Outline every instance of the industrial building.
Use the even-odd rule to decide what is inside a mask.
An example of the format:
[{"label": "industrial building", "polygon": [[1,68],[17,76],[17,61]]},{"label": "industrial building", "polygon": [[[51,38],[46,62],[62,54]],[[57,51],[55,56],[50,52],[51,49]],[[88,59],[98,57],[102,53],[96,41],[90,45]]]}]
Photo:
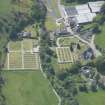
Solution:
[{"label": "industrial building", "polygon": [[64,13],[67,20],[65,20],[69,22],[67,23],[70,23],[70,20],[74,20],[77,24],[83,24],[88,23],[93,21],[94,17],[96,17],[96,14],[100,12],[102,6],[105,2],[105,1],[98,1],[94,2],[89,2],[86,4],[78,5],[74,7],[65,7],[64,9]]},{"label": "industrial building", "polygon": [[75,16],[77,23],[79,24],[92,22],[94,18],[96,15],[95,13],[83,13],[85,14],[80,14]]},{"label": "industrial building", "polygon": [[88,2],[89,7],[92,13],[99,13],[103,4],[105,3],[105,1],[98,1],[94,2]]},{"label": "industrial building", "polygon": [[84,5],[79,5],[75,6],[76,9],[78,14],[83,14],[90,13],[91,12],[89,7],[88,4],[82,4]]},{"label": "industrial building", "polygon": [[77,15],[78,15],[78,13],[75,7],[65,7],[65,16],[67,17],[71,17]]}]

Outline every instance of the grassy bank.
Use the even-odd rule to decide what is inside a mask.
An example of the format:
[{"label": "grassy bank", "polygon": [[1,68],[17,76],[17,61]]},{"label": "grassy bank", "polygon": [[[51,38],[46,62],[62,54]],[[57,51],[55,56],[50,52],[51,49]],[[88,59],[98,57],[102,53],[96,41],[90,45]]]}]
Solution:
[{"label": "grassy bank", "polygon": [[6,82],[4,87],[3,88],[3,92],[6,98],[6,101],[7,105],[57,105],[58,103],[58,102],[57,98],[53,92],[51,87],[47,80],[43,77],[40,71],[36,71],[32,72],[3,72],[2,75],[3,75],[5,79],[5,83]]},{"label": "grassy bank", "polygon": [[101,33],[97,34],[95,40],[96,45],[97,45],[102,48],[105,48],[105,25],[101,27],[103,28],[100,29],[102,29]]},{"label": "grassy bank", "polygon": [[90,92],[88,93],[80,93],[77,98],[78,102],[79,100],[80,105],[104,105],[105,103],[105,91],[99,91],[95,93]]}]

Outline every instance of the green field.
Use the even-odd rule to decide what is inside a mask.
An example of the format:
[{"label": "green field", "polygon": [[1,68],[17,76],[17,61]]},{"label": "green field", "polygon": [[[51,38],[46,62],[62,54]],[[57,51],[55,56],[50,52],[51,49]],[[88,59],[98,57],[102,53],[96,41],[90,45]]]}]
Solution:
[{"label": "green field", "polygon": [[38,40],[32,39],[25,39],[22,41],[23,45],[23,49],[26,51],[32,50],[34,46],[35,48],[35,45],[38,45]]},{"label": "green field", "polygon": [[105,24],[102,28],[102,32],[101,33],[96,35],[96,37],[95,41],[96,45],[97,45],[102,48],[105,48]]},{"label": "green field", "polygon": [[[52,60],[52,62],[51,63],[54,68],[54,69],[56,73],[65,72],[65,70],[70,69],[70,68],[72,64],[73,63],[60,63],[62,64],[58,63],[58,59],[53,57]],[[54,49],[53,50],[56,54],[56,49]]]},{"label": "green field", "polygon": [[73,62],[73,58],[69,47],[59,47],[61,48],[56,48],[56,52],[58,60],[58,63],[72,63]]},{"label": "green field", "polygon": [[59,44],[62,46],[68,46],[72,43],[80,43],[78,39],[73,37],[61,37],[59,41]]},{"label": "green field", "polygon": [[51,87],[47,80],[43,77],[40,71],[36,71],[32,72],[4,72],[2,73],[4,77],[6,82],[4,86],[3,87],[3,92],[6,98],[6,101],[7,105],[56,105],[58,104],[58,100],[54,93],[53,92]]},{"label": "green field", "polygon": [[48,31],[49,30],[50,31],[58,29],[57,28],[56,22],[51,16],[47,16],[46,20],[45,25]]},{"label": "green field", "polygon": [[9,12],[11,9],[11,2],[10,4],[11,0],[0,0],[0,14],[4,14]]},{"label": "green field", "polygon": [[31,37],[36,38],[38,37],[36,32],[37,30],[35,27],[35,23],[34,25],[30,25],[26,27],[25,27],[24,31],[29,32],[31,32],[32,36],[31,34]]},{"label": "green field", "polygon": [[22,68],[22,53],[20,52],[11,52],[9,55],[9,68],[13,69],[18,68]]},{"label": "green field", "polygon": [[48,11],[47,12],[46,20],[45,25],[48,31],[52,31],[57,29],[58,27],[56,24],[56,18],[57,20],[60,16],[59,10],[57,4],[57,0],[44,0],[46,6]]},{"label": "green field", "polygon": [[[69,46],[73,43],[78,43],[80,45],[80,49],[76,49],[76,50],[72,52],[71,51],[72,55],[74,61],[78,60],[82,61],[82,59],[80,59],[81,54],[89,47],[87,45],[81,42],[81,41],[74,37],[59,37],[61,38],[57,41],[59,41],[59,45],[63,47],[71,47]],[[83,62],[84,62],[84,61],[83,60]]]},{"label": "green field", "polygon": [[57,3],[57,0],[51,0],[52,8],[58,18],[59,16],[60,18],[60,14]]},{"label": "green field", "polygon": [[99,92],[91,93],[93,92],[87,93],[80,93],[77,98],[80,104],[81,105],[105,105],[105,91],[97,91]]},{"label": "green field", "polygon": [[20,69],[24,70],[29,69],[36,70],[40,69],[40,64],[39,53],[32,53],[33,47],[36,47],[38,43],[38,40],[32,39],[24,39],[21,41],[11,41],[8,43],[9,53],[7,55],[5,62],[4,70],[15,70],[13,69],[18,70],[22,70]]},{"label": "green field", "polygon": [[65,0],[61,0],[61,4],[67,6],[74,6],[79,4],[77,2],[67,3],[66,4]]},{"label": "green field", "polygon": [[8,44],[9,50],[12,51],[20,51],[21,49],[21,41],[10,41]]}]

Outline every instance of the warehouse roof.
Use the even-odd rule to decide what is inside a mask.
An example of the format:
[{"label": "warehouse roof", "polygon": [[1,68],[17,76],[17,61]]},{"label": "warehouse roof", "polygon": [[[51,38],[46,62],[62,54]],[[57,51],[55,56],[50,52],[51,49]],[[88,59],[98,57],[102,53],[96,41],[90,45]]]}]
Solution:
[{"label": "warehouse roof", "polygon": [[92,22],[94,18],[96,15],[95,13],[87,13],[83,14],[80,14],[75,16],[76,19],[78,24],[85,23]]},{"label": "warehouse roof", "polygon": [[105,2],[105,1],[98,1],[94,2],[89,2],[88,4],[90,8],[93,13],[100,12],[100,10],[102,6]]},{"label": "warehouse roof", "polygon": [[65,7],[65,11],[68,17],[69,16],[73,16],[78,14],[78,13],[75,7]]},{"label": "warehouse roof", "polygon": [[89,7],[88,4],[85,4],[81,5],[75,6],[76,10],[77,10],[78,14],[89,13],[91,12]]}]

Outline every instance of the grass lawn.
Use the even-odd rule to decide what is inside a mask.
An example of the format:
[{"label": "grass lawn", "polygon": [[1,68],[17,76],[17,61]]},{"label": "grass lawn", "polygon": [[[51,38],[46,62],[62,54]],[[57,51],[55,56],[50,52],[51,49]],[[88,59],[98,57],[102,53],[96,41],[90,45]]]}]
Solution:
[{"label": "grass lawn", "polygon": [[25,52],[24,55],[24,68],[31,68],[35,70],[39,70],[40,68],[40,61],[39,54],[37,53],[32,54],[31,52]]},{"label": "grass lawn", "polygon": [[76,38],[70,37],[61,37],[59,41],[59,44],[62,46],[68,46],[72,43],[78,43],[80,41]]},{"label": "grass lawn", "polygon": [[69,47],[62,47],[60,48],[56,48],[56,52],[59,64],[60,63],[64,63],[73,62],[73,58]]},{"label": "grass lawn", "polygon": [[60,64],[58,63],[57,58],[53,58],[51,64],[52,62],[52,66],[53,66],[56,73],[65,72],[66,69],[70,69],[70,68],[72,64],[73,63],[68,63]]},{"label": "grass lawn", "polygon": [[46,7],[49,9],[47,13],[47,15],[45,24],[48,31],[52,31],[56,29],[57,29],[58,26],[56,24],[56,18],[57,20],[60,16],[59,10],[57,4],[57,0],[45,0]]},{"label": "grass lawn", "polygon": [[[51,61],[53,61],[51,63],[54,68],[54,69],[56,73],[65,72],[66,69],[70,69],[70,68],[72,64],[73,63],[63,63],[65,64],[61,63],[63,64],[58,63],[58,59],[53,57]],[[56,54],[56,49],[54,49],[53,50]]]},{"label": "grass lawn", "polygon": [[[73,43],[79,43],[79,44],[81,48],[80,50],[75,50],[77,51],[72,52],[72,55],[74,59],[74,61],[78,60],[78,59],[81,55],[88,47],[88,46],[83,43],[76,38],[72,37],[61,37],[59,40],[59,44],[62,46],[70,46],[72,42]],[[81,58],[80,60],[82,60]]]},{"label": "grass lawn", "polygon": [[22,53],[20,52],[11,52],[9,56],[9,67],[13,69],[16,68],[22,68]]},{"label": "grass lawn", "polygon": [[35,30],[35,25],[31,25],[27,26],[24,30],[24,31],[29,32],[31,32],[33,38],[37,38],[36,29]]},{"label": "grass lawn", "polygon": [[89,92],[91,93],[80,93],[77,98],[80,104],[81,105],[105,105],[105,91],[99,91],[95,93]]},{"label": "grass lawn", "polygon": [[67,6],[74,6],[79,4],[76,2],[70,3],[66,3],[65,0],[61,0],[61,4]]},{"label": "grass lawn", "polygon": [[34,39],[25,39],[21,41],[14,41],[16,42],[10,41],[9,44],[9,50],[12,51],[21,51],[22,45],[23,42],[23,49],[26,50],[32,50],[33,48],[33,46],[37,46],[38,44],[38,40]]},{"label": "grass lawn", "polygon": [[54,19],[53,20],[51,16],[47,16],[45,24],[47,29],[47,30],[51,31],[57,29],[56,21]]},{"label": "grass lawn", "polygon": [[8,13],[11,9],[12,5],[11,4],[11,0],[0,0],[0,14],[4,14]]},{"label": "grass lawn", "polygon": [[[52,11],[53,11],[53,13],[57,19],[58,18],[60,17],[60,13],[58,7],[57,0],[44,0],[44,2],[45,2],[47,7]],[[49,10],[49,12],[50,12],[50,11]]]},{"label": "grass lawn", "polygon": [[58,7],[57,0],[51,0],[52,8],[55,13],[57,17],[60,17],[60,13]]},{"label": "grass lawn", "polygon": [[20,51],[21,49],[21,41],[14,41],[16,42],[10,41],[9,44],[9,50],[12,51]]},{"label": "grass lawn", "polygon": [[97,45],[102,48],[105,48],[105,24],[102,28],[102,32],[101,33],[96,35],[95,41],[96,45]]},{"label": "grass lawn", "polygon": [[[19,69],[19,70],[23,68],[24,70],[24,68],[29,69],[33,69],[37,70],[35,69],[40,69],[39,63],[40,64],[39,56],[36,52],[36,54],[32,54],[32,50],[34,46],[35,48],[38,44],[38,40],[34,39],[25,39],[21,41],[15,41],[17,42],[10,41],[8,45],[9,47],[9,49],[10,53],[9,51],[8,55],[5,60],[4,70],[7,69],[5,70],[9,69],[7,70]],[[23,62],[23,66],[22,64]]]},{"label": "grass lawn", "polygon": [[6,82],[3,88],[3,92],[6,98],[7,105],[58,105],[58,100],[54,93],[53,92],[51,87],[47,80],[43,77],[40,71],[36,71],[32,72],[3,72],[4,77]]},{"label": "grass lawn", "polygon": [[23,49],[26,50],[32,50],[33,46],[33,41],[30,39],[24,39],[23,42]]},{"label": "grass lawn", "polygon": [[38,44],[38,40],[32,39],[24,39],[23,42],[23,49],[26,50],[32,50],[34,46],[37,46]]}]

